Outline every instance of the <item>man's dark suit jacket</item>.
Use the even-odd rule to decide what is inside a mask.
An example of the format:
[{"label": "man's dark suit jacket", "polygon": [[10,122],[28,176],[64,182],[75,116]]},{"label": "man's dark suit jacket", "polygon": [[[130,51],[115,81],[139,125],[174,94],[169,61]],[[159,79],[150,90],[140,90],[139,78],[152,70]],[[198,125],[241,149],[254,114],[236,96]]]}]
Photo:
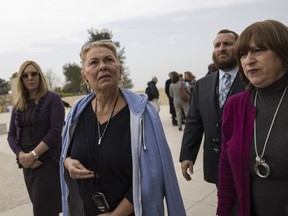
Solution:
[{"label": "man's dark suit jacket", "polygon": [[[220,146],[221,142],[221,128],[216,126],[221,124],[222,111],[219,107],[218,97],[219,71],[218,71],[204,77],[196,82],[196,84],[193,95],[192,100],[186,120],[186,123],[182,141],[182,145],[180,155],[180,162],[187,160],[191,160],[195,163],[204,132],[204,144],[203,148],[204,156],[203,154],[204,179],[208,182],[218,184],[218,168],[220,153],[216,153],[214,149],[216,144],[212,140],[218,137]],[[239,93],[244,90],[244,85],[240,79],[239,73],[238,73],[229,92],[229,96]]]}]

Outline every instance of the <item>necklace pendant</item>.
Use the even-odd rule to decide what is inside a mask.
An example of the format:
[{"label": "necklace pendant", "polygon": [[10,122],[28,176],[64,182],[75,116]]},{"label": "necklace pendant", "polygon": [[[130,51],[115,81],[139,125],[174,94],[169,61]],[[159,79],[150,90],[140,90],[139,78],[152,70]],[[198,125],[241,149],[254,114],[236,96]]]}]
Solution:
[{"label": "necklace pendant", "polygon": [[[264,158],[259,156],[258,154],[255,159],[255,161],[254,170],[257,175],[262,178],[267,178],[270,174],[270,168],[267,163],[266,163]],[[260,165],[261,167],[262,165],[265,170],[266,171],[262,174],[259,169]]]},{"label": "necklace pendant", "polygon": [[99,146],[101,143],[101,141],[102,137],[99,137],[98,144]]},{"label": "necklace pendant", "polygon": [[265,163],[265,159],[261,157],[258,155],[257,155],[255,159],[255,163],[259,165],[263,165],[261,164]]}]

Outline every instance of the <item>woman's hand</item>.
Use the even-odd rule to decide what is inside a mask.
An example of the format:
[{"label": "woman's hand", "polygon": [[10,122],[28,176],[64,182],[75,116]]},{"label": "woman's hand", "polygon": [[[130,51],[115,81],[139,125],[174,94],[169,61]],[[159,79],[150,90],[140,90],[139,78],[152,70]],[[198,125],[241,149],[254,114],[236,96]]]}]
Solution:
[{"label": "woman's hand", "polygon": [[32,169],[36,168],[42,165],[42,162],[38,160],[35,160],[34,163],[31,163],[33,164],[29,167]]},{"label": "woman's hand", "polygon": [[19,162],[24,168],[28,168],[34,163],[35,159],[33,155],[31,154],[33,153],[25,153],[22,151],[21,151],[18,156],[19,158]]},{"label": "woman's hand", "polygon": [[94,172],[85,168],[80,162],[80,161],[70,158],[72,157],[67,157],[64,162],[64,165],[67,170],[68,171],[71,178],[74,179],[82,179],[93,178],[94,176]]}]

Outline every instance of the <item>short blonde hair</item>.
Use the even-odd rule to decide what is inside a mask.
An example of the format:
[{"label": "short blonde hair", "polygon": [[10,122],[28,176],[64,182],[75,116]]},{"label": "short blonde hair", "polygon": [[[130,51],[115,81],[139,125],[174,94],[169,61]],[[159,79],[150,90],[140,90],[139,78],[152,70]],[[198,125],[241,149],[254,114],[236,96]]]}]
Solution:
[{"label": "short blonde hair", "polygon": [[87,52],[92,48],[95,47],[104,47],[108,49],[112,52],[114,56],[117,60],[120,65],[122,65],[121,64],[118,57],[116,45],[115,47],[114,43],[110,40],[106,40],[100,40],[92,42],[87,43],[83,45],[80,52],[80,56],[82,65],[84,64]]}]

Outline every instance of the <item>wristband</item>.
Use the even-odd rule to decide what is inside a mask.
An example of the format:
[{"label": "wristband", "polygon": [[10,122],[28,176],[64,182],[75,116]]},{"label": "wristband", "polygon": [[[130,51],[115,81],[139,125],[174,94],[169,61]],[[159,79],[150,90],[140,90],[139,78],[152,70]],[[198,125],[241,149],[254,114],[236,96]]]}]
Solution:
[{"label": "wristband", "polygon": [[33,156],[36,160],[40,157],[39,156],[33,149],[31,152]]}]

